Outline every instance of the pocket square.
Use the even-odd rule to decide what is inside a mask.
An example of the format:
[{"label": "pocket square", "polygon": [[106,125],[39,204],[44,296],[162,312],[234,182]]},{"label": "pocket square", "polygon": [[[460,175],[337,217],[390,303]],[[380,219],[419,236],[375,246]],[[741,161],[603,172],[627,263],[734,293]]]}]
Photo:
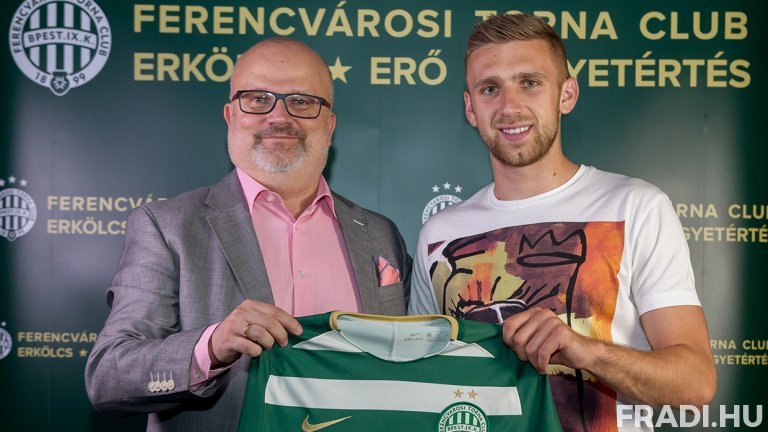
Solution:
[{"label": "pocket square", "polygon": [[400,282],[400,274],[399,270],[392,265],[384,258],[380,256],[377,263],[379,279],[379,286],[383,286],[392,284]]}]

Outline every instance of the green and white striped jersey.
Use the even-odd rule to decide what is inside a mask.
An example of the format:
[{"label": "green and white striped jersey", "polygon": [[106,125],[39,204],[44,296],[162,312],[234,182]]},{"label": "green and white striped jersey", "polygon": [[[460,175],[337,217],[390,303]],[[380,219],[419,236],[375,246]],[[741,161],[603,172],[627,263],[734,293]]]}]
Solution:
[{"label": "green and white striped jersey", "polygon": [[502,341],[501,327],[483,322],[460,321],[448,316],[434,315],[395,317],[335,312],[298,318],[304,330],[300,337],[291,337],[287,347],[276,346],[252,361],[238,432],[282,431],[414,431],[561,431],[546,376],[539,376],[528,363],[521,362]]}]

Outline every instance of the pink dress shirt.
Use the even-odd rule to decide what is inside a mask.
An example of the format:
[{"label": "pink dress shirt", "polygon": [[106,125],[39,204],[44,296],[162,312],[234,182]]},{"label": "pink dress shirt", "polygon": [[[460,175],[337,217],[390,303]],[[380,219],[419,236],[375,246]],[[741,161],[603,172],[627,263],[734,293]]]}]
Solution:
[{"label": "pink dress shirt", "polygon": [[238,169],[237,172],[248,203],[252,203],[251,214],[275,301],[275,305],[295,316],[302,316],[326,312],[331,310],[360,311],[361,305],[352,266],[341,230],[335,215],[333,199],[326,181],[321,176],[315,199],[296,220],[286,208],[279,194],[270,191]]},{"label": "pink dress shirt", "polygon": [[[238,168],[237,172],[246,200],[249,205],[254,226],[276,306],[295,316],[303,316],[337,310],[360,312],[362,308],[352,266],[346,246],[334,209],[334,204],[327,182],[321,176],[315,199],[297,219],[285,207],[280,195],[267,189]],[[214,324],[205,331],[196,345],[191,370],[191,387],[193,391],[201,389],[208,380],[227,369],[210,370],[211,361],[208,351],[208,344],[213,331],[218,324]]]}]

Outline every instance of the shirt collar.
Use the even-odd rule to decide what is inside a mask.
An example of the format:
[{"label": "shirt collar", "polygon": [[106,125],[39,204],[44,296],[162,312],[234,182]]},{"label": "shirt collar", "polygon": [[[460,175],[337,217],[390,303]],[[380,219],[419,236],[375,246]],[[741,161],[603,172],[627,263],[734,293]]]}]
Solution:
[{"label": "shirt collar", "polygon": [[[236,168],[237,175],[244,193],[246,201],[251,216],[253,212],[253,205],[254,201],[259,194],[266,192],[272,192],[259,182],[251,177],[240,168]],[[336,215],[334,203],[329,186],[323,176],[320,176],[317,193],[310,207],[325,202],[333,214],[334,218],[338,219]]]}]

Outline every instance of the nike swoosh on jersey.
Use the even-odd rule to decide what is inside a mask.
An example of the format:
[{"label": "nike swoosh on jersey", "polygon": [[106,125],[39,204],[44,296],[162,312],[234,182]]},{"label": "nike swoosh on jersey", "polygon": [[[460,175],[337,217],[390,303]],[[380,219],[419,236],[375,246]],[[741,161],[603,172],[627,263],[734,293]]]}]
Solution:
[{"label": "nike swoosh on jersey", "polygon": [[300,429],[304,432],[312,432],[317,431],[351,418],[351,416],[346,417],[333,420],[326,422],[314,424],[310,424],[308,420],[310,415],[307,415],[303,422]]}]

